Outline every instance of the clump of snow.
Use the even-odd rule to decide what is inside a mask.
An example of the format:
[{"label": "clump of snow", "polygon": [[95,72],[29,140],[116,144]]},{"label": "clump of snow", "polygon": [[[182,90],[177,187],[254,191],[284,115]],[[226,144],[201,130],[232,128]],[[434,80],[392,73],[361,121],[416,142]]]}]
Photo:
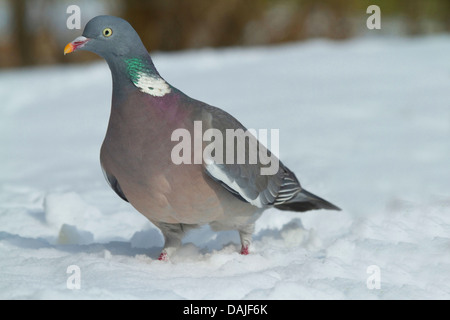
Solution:
[{"label": "clump of snow", "polygon": [[46,222],[54,227],[59,228],[63,225],[66,224],[82,227],[91,219],[94,219],[101,216],[101,212],[96,208],[85,203],[77,193],[73,192],[69,192],[65,193],[59,194],[54,193],[47,195],[44,199],[43,206]]},{"label": "clump of snow", "polygon": [[[155,64],[166,80],[191,96],[227,110],[249,128],[280,129],[280,158],[295,172],[306,189],[340,206],[343,212],[321,211],[302,213],[267,210],[257,223],[250,256],[240,256],[239,235],[234,231],[214,232],[207,226],[191,231],[169,263],[156,260],[164,241],[158,229],[110,190],[102,175],[98,155],[109,117],[111,86],[110,73],[105,63],[64,67],[38,68],[0,72],[0,156],[2,163],[0,174],[0,299],[374,299],[450,298],[450,171],[447,166],[450,155],[450,58],[450,39],[447,35],[422,38],[375,38],[338,42],[318,41],[268,48],[206,50],[154,55]],[[68,289],[68,267],[79,266],[81,289]],[[379,289],[367,285],[378,281]]]},{"label": "clump of snow", "polygon": [[59,244],[86,244],[93,243],[94,239],[93,234],[87,231],[79,230],[74,226],[66,224],[63,224],[59,232],[57,242]]}]

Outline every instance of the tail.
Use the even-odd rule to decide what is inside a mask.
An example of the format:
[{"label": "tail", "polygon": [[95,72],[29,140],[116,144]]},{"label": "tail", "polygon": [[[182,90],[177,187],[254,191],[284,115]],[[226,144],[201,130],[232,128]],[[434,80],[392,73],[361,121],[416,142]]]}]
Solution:
[{"label": "tail", "polygon": [[288,201],[278,205],[275,205],[275,208],[282,210],[302,212],[312,210],[321,209],[334,210],[341,211],[341,209],[333,204],[309,192],[304,189],[302,189],[295,197]]}]

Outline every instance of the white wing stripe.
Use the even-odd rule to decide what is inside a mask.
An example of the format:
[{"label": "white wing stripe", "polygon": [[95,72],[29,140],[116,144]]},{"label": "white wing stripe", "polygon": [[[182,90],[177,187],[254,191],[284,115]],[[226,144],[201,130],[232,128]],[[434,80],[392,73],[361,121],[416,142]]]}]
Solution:
[{"label": "white wing stripe", "polygon": [[211,176],[215,179],[221,181],[225,184],[231,189],[238,193],[243,198],[250,203],[255,206],[262,208],[263,204],[261,200],[261,195],[254,199],[249,198],[241,187],[235,181],[230,179],[226,173],[222,169],[222,168],[214,163],[206,164],[206,169]]}]

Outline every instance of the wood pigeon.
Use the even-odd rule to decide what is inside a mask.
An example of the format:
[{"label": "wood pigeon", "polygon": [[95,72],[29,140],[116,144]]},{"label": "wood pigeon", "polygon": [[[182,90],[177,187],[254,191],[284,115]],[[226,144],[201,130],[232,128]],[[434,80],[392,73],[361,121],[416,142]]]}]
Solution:
[{"label": "wood pigeon", "polygon": [[303,189],[295,175],[272,153],[268,150],[237,120],[225,111],[189,97],[168,83],[160,76],[138,34],[128,22],[120,18],[111,16],[97,16],[88,22],[81,36],[67,45],[64,50],[64,54],[79,50],[86,50],[97,54],[105,59],[111,71],[113,85],[111,113],[107,130],[100,152],[100,161],[106,180],[119,197],[128,202],[162,231],[165,243],[158,260],[166,260],[180,246],[183,235],[189,230],[208,223],[213,230],[238,230],[241,242],[241,254],[248,254],[255,222],[265,209],[274,207],[281,210],[302,211],[317,209],[341,210],[336,206]]}]

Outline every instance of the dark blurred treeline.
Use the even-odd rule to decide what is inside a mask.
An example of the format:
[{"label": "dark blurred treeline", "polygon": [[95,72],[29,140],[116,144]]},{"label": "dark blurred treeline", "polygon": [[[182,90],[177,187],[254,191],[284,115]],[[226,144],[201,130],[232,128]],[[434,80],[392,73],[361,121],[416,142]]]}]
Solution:
[{"label": "dark blurred treeline", "polygon": [[[0,0],[1,8],[8,19],[0,43],[0,67],[7,67],[70,62],[96,58],[92,55],[76,55],[65,57],[61,54],[64,44],[81,34],[82,30],[67,30],[66,23],[68,6],[74,4],[80,6],[82,19],[81,29],[90,18],[99,14],[111,14],[120,16],[128,20],[137,30],[148,50],[170,51],[190,48],[236,46],[263,45],[303,40],[316,37],[320,37],[339,40],[371,34],[390,34],[407,36],[450,31],[450,0],[246,0],[121,0],[113,1],[99,0],[95,1],[35,0]],[[381,7],[382,30],[367,30],[366,21],[369,16],[366,12],[367,7],[373,3]]]}]

